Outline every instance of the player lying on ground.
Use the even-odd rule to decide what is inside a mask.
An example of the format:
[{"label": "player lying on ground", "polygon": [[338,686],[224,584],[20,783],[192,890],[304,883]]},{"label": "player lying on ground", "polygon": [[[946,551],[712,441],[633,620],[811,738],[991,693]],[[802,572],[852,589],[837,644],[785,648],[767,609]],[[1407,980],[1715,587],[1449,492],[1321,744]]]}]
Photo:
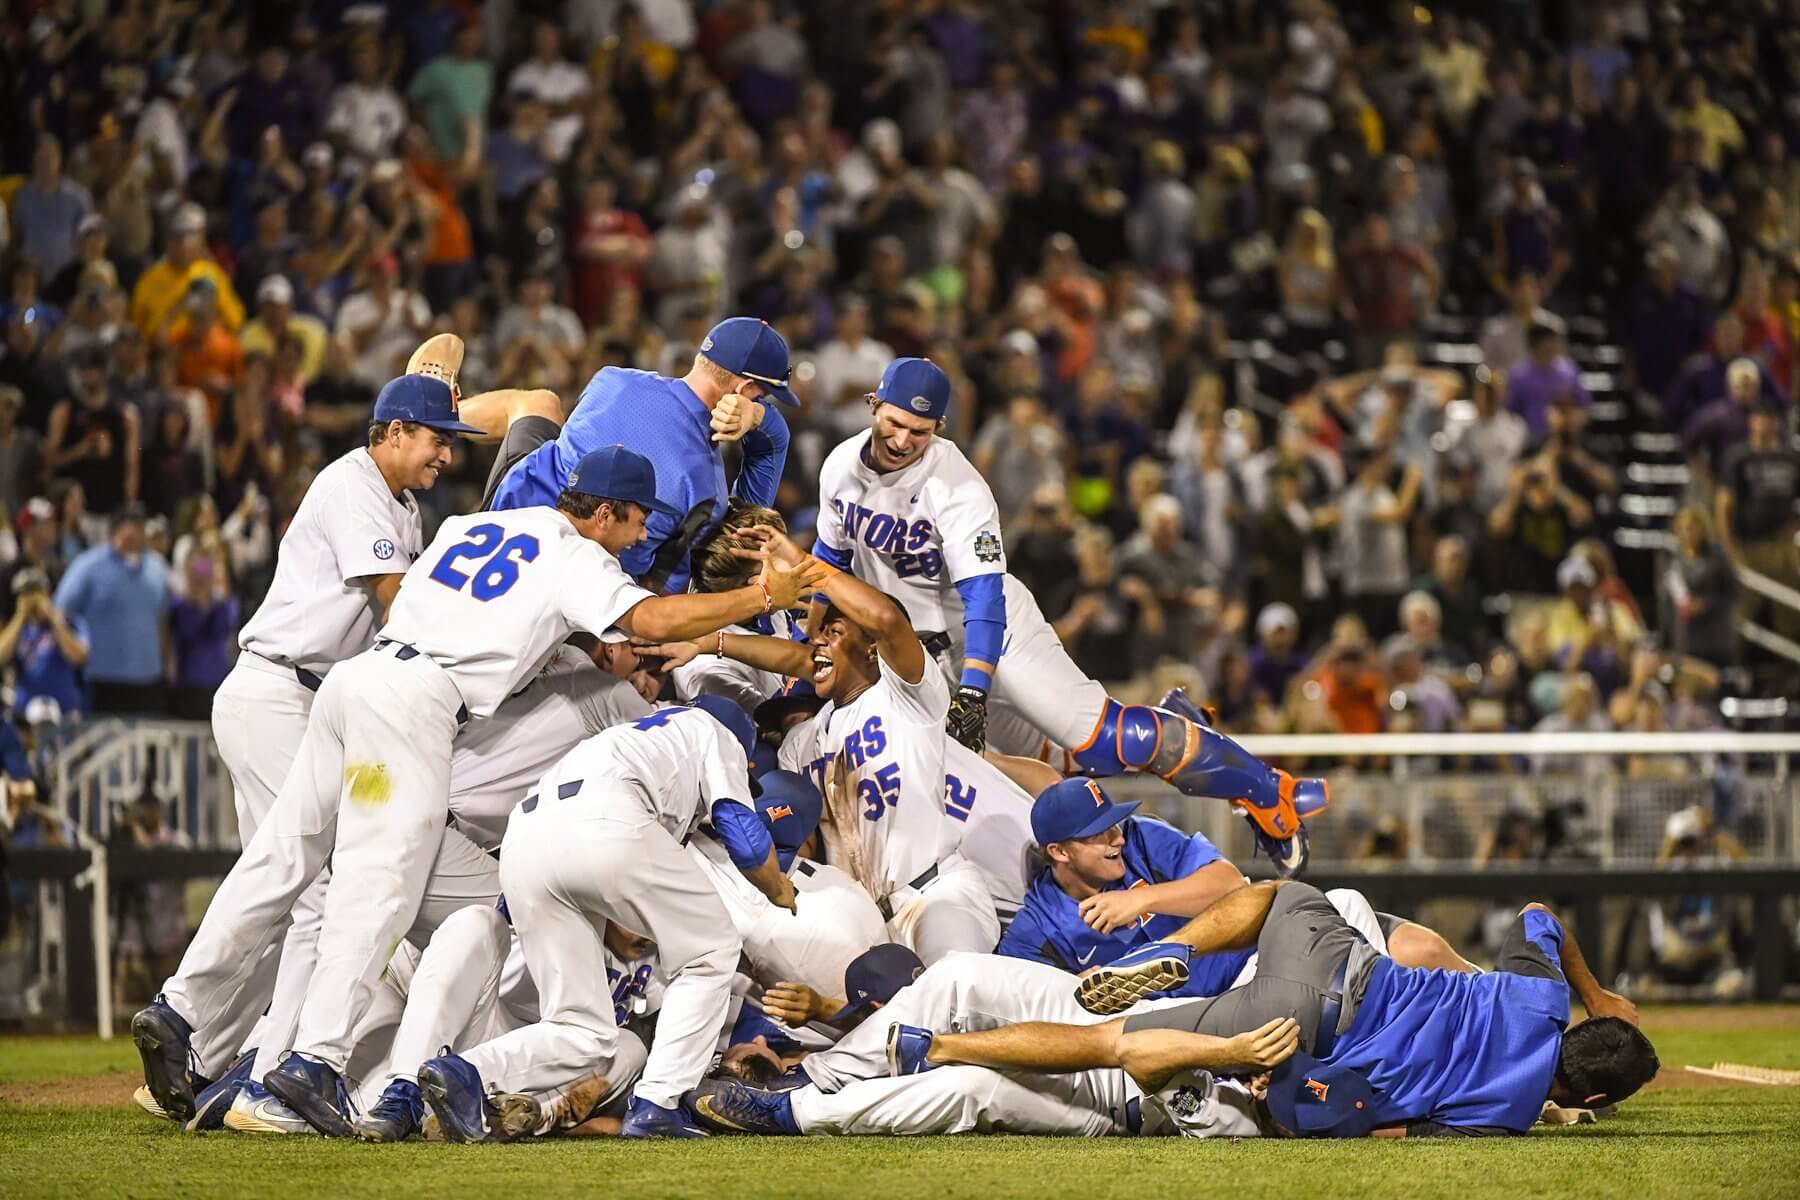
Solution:
[{"label": "player lying on ground", "polygon": [[819,589],[830,602],[808,644],[775,637],[721,634],[686,644],[670,643],[646,647],[644,653],[684,663],[703,651],[729,657],[763,671],[808,679],[829,708],[789,731],[778,755],[781,766],[808,774],[828,800],[824,825],[832,861],[862,883],[888,922],[891,938],[913,948],[927,963],[955,950],[987,951],[1000,936],[999,924],[983,873],[956,851],[961,831],[945,810],[945,718],[949,703],[948,685],[933,668],[901,607],[863,581],[802,554],[774,530],[764,530],[762,554],[800,569],[810,563],[827,573]]},{"label": "player lying on ground", "polygon": [[[952,1063],[1030,1070],[1124,1069],[1147,1090],[1161,1089],[1193,1057],[1211,1050],[1195,1038],[1229,1036],[1286,1017],[1298,1023],[1295,1061],[1271,1080],[1266,1106],[1282,1130],[1301,1135],[1357,1136],[1377,1130],[1393,1135],[1524,1133],[1536,1121],[1547,1099],[1565,1107],[1619,1103],[1650,1081],[1660,1065],[1649,1041],[1637,1030],[1635,1006],[1597,984],[1573,937],[1546,907],[1534,903],[1521,912],[1490,973],[1472,975],[1404,967],[1378,954],[1313,887],[1293,883],[1259,883],[1229,894],[1184,928],[1173,942],[1148,947],[1081,980],[1078,999],[1088,1009],[1110,1013],[1179,983],[1193,954],[1257,947],[1257,978],[1216,998],[1165,1005],[1101,1025],[1027,1024],[968,1036],[897,1028],[890,1041],[891,1066],[901,1073]],[[1569,991],[1575,991],[1590,1019],[1569,1026]]]},{"label": "player lying on ground", "polygon": [[902,358],[890,364],[870,400],[871,429],[836,446],[821,467],[816,555],[861,577],[902,603],[921,639],[957,690],[948,721],[957,740],[979,751],[991,740],[1004,753],[1029,756],[1054,748],[1052,761],[1072,772],[1104,777],[1136,771],[1158,775],[1187,795],[1223,798],[1245,813],[1261,846],[1284,875],[1299,871],[1307,858],[1304,819],[1325,810],[1328,795],[1322,780],[1297,780],[1259,761],[1209,724],[1177,691],[1159,707],[1121,704],[1076,666],[1026,587],[1008,573],[996,502],[986,482],[953,443],[937,436],[948,411],[952,389],[946,373],[926,359]]}]

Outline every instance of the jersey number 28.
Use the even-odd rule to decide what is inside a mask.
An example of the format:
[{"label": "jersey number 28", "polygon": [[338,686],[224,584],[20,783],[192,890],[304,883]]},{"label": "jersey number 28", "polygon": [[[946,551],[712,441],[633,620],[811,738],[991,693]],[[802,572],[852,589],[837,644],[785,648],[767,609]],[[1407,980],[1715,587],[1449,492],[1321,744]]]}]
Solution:
[{"label": "jersey number 28", "polygon": [[[538,540],[530,534],[518,534],[508,538],[505,529],[498,525],[486,523],[470,527],[468,539],[449,548],[430,573],[430,578],[458,592],[467,587],[475,599],[485,602],[505,594],[517,582],[521,565],[537,559],[540,548]],[[456,569],[454,564],[463,559],[484,559],[471,576]]]}]

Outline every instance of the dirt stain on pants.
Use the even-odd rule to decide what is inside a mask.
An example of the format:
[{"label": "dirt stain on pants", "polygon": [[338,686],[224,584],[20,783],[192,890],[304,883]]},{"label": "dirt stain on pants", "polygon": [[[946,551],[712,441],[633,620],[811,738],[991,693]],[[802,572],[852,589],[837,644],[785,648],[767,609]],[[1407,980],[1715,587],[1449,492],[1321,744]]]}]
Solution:
[{"label": "dirt stain on pants", "polygon": [[385,764],[365,764],[349,766],[344,770],[344,783],[347,788],[349,800],[353,803],[366,808],[375,808],[386,804],[391,796],[392,782]]}]

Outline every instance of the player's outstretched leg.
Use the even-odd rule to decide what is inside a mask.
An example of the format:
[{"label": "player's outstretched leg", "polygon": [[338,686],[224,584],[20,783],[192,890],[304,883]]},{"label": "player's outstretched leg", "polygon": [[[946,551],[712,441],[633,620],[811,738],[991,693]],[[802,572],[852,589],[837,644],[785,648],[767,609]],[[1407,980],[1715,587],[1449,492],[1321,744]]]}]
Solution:
[{"label": "player's outstretched leg", "polygon": [[1262,762],[1229,737],[1209,727],[1201,711],[1177,691],[1164,698],[1182,709],[1121,704],[1110,696],[1088,744],[1074,753],[1075,762],[1087,773],[1104,776],[1134,771],[1158,775],[1187,795],[1224,798],[1248,817],[1260,846],[1270,855],[1280,873],[1291,876],[1303,868],[1307,857],[1307,834],[1300,818],[1322,812],[1329,802],[1324,780],[1295,778]]}]

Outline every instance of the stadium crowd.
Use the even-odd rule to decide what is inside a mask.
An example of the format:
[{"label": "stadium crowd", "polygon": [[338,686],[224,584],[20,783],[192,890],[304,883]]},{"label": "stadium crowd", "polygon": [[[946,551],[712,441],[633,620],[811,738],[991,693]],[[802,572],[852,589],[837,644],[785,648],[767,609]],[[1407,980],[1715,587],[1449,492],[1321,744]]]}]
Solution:
[{"label": "stadium crowd", "polygon": [[[992,483],[1009,533],[1009,557],[1082,667],[1107,681],[1192,676],[1228,728],[1257,731],[1709,728],[1720,672],[1739,663],[1734,562],[1794,584],[1800,465],[1791,435],[1800,291],[1800,3],[1405,4],[727,0],[436,0],[283,6],[53,0],[12,4],[0,22],[0,250],[7,290],[0,299],[0,640],[19,720],[40,725],[93,712],[204,715],[272,571],[275,544],[315,470],[361,440],[374,392],[433,329],[465,339],[464,387],[548,386],[568,403],[608,363],[677,373],[715,319],[739,312],[767,318],[796,350],[794,437],[780,507],[805,532],[823,453],[866,420],[861,401],[894,355],[930,355],[955,381],[949,429]],[[1596,318],[1622,351],[1628,426],[1678,436],[1690,470],[1665,567],[1634,591],[1610,553],[1621,467],[1583,442],[1593,404],[1567,342],[1570,321]],[[447,484],[418,497],[436,515],[473,508],[487,464],[461,448]],[[1419,353],[1439,320],[1461,321],[1480,359],[1448,367]]]}]

